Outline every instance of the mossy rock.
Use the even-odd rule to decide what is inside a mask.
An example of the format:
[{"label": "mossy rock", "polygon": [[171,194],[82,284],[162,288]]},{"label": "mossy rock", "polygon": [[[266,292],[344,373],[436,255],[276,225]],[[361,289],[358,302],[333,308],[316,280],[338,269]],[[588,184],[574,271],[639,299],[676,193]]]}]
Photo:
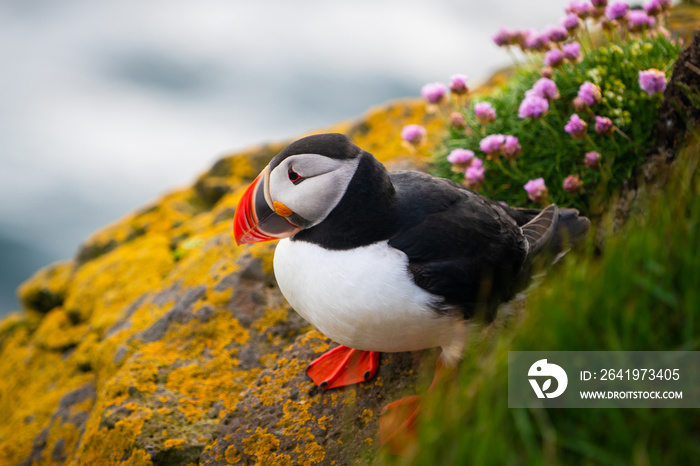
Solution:
[{"label": "mossy rock", "polygon": [[[173,192],[95,233],[83,244],[74,260],[44,268],[22,285],[19,292],[25,313],[11,316],[0,324],[0,409],[4,416],[0,431],[0,464],[70,463],[75,464],[187,464],[201,462],[223,464],[232,459],[261,464],[274,457],[300,464],[329,463],[331,457],[349,463],[376,450],[377,415],[384,404],[416,388],[420,358],[411,354],[386,356],[379,376],[369,383],[325,393],[317,390],[303,372],[309,361],[332,344],[303,321],[287,304],[277,288],[272,271],[273,243],[238,247],[233,243],[230,219],[246,186],[286,143],[255,147],[223,158],[190,187]],[[373,109],[361,120],[344,122],[323,131],[346,132],[388,165],[417,167],[438,141],[444,125],[438,115],[426,114],[421,100],[406,100]],[[432,136],[422,155],[411,153],[400,144],[401,127],[411,123],[425,124]],[[88,385],[93,389],[88,400],[65,407],[65,397]],[[304,416],[305,422],[291,421],[295,415]]]}]

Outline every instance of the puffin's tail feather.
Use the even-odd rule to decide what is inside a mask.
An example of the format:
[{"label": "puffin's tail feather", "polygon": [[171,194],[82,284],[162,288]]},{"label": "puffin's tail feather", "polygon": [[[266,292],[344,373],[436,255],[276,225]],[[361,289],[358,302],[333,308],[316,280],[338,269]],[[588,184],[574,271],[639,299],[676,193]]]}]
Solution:
[{"label": "puffin's tail feather", "polygon": [[541,211],[531,220],[522,226],[523,233],[529,245],[528,252],[528,257],[534,257],[538,255],[548,246],[556,234],[559,221],[559,210],[556,205],[552,204]]},{"label": "puffin's tail feather", "polygon": [[557,234],[555,238],[555,250],[560,250],[564,247],[578,242],[584,238],[590,229],[590,221],[587,217],[579,216],[579,211],[572,208],[559,209],[559,225]]}]

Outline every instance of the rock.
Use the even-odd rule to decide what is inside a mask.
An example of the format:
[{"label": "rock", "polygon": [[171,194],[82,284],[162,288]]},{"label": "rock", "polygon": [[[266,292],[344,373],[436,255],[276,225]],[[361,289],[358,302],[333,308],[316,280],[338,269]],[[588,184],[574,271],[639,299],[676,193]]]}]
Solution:
[{"label": "rock", "polygon": [[696,31],[691,44],[682,51],[673,68],[673,72],[664,94],[664,101],[660,110],[658,129],[658,146],[668,158],[673,155],[674,151],[687,135],[687,131],[695,127],[700,121],[700,31]]},{"label": "rock", "polygon": [[[276,458],[302,464],[338,462],[349,463],[376,450],[377,416],[384,404],[419,386],[420,354],[388,355],[376,380],[354,387],[320,393],[303,373],[307,363],[331,345],[290,308],[278,290],[272,271],[273,243],[238,247],[233,243],[230,220],[244,188],[286,143],[259,146],[222,159],[188,188],[166,194],[152,204],[93,234],[81,247],[74,260],[44,268],[19,289],[25,313],[13,315],[0,324],[0,464],[64,463],[95,464],[185,464],[201,462],[220,464],[233,460],[261,462]],[[402,148],[399,134],[403,124],[420,123],[428,127],[433,144],[439,141],[443,120],[424,113],[423,101],[394,102],[369,112],[360,122],[346,121],[327,131],[345,132],[383,161],[398,167],[417,167],[423,163]]]}]

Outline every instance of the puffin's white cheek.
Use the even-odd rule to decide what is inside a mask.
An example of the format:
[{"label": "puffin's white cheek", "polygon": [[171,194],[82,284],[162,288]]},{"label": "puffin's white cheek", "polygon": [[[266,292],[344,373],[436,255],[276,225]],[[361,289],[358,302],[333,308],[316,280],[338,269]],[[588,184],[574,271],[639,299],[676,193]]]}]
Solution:
[{"label": "puffin's white cheek", "polygon": [[284,194],[286,200],[285,204],[295,213],[308,220],[315,223],[325,218],[336,203],[337,194],[333,192],[332,186],[328,182],[330,178],[325,175],[308,179],[295,186],[290,184],[294,189],[287,190]]}]

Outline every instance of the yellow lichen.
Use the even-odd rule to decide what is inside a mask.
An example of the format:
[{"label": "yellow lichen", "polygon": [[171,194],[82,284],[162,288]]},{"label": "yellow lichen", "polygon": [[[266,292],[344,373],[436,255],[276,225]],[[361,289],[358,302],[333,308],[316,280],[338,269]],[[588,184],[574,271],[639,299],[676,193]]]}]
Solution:
[{"label": "yellow lichen", "polygon": [[224,456],[226,460],[229,464],[238,464],[241,460],[241,454],[234,445],[230,445],[225,451]]},{"label": "yellow lichen", "polygon": [[288,316],[288,310],[285,308],[280,308],[278,309],[270,309],[266,310],[264,314],[252,324],[253,328],[262,333],[271,327],[275,325],[285,321]]},{"label": "yellow lichen", "polygon": [[266,429],[257,427],[255,432],[248,437],[242,440],[242,443],[244,448],[243,452],[254,457],[256,461],[255,465],[269,465],[292,466],[292,460],[291,456],[277,453],[280,445],[279,439],[272,434],[268,433]]},{"label": "yellow lichen", "polygon": [[[222,221],[236,206],[247,184],[284,144],[271,146],[253,148],[236,156],[226,157],[218,168],[199,179],[215,187],[219,183],[231,189],[217,201],[193,187],[168,193],[146,208],[132,214],[95,233],[85,244],[78,262],[67,262],[39,272],[21,288],[22,301],[31,306],[31,296],[50,297],[39,310],[0,323],[0,437],[0,464],[18,464],[30,456],[35,439],[45,428],[49,431],[42,460],[49,463],[51,449],[62,438],[69,464],[150,464],[149,454],[134,446],[153,410],[161,417],[184,415],[188,422],[216,423],[207,414],[216,401],[224,402],[218,418],[234,411],[244,392],[268,406],[281,405],[285,413],[278,432],[296,443],[300,464],[325,460],[325,451],[316,443],[312,429],[329,429],[332,417],[314,418],[309,410],[313,403],[355,403],[355,390],[288,402],[292,388],[286,385],[300,375],[308,362],[275,358],[289,342],[288,336],[268,332],[271,354],[262,355],[260,363],[275,376],[265,378],[261,387],[252,387],[262,369],[241,370],[237,352],[251,341],[250,331],[261,332],[286,320],[288,310],[279,303],[272,303],[250,329],[242,327],[229,308],[233,289],[216,290],[218,281],[236,271],[238,258],[243,252],[261,260],[263,272],[271,274],[274,243],[238,248],[231,239],[231,220]],[[429,148],[437,139],[442,119],[425,113],[423,102],[407,101],[368,111],[362,125],[348,121],[326,130],[349,131],[354,141],[385,162],[396,156],[411,157],[400,143],[401,126],[417,122],[429,128]],[[173,321],[161,339],[145,344],[139,335],[164,317],[188,289],[204,286],[207,292],[191,308],[190,322]],[[260,428],[243,440],[243,452],[259,464],[292,464],[292,456],[279,452],[280,438]],[[71,407],[71,413],[81,410],[91,412],[81,437],[78,429],[52,419],[64,395],[88,383],[97,387],[97,400],[86,400]],[[309,326],[300,342],[318,353],[329,350],[329,340]],[[184,427],[175,423],[161,429],[168,447],[184,439]],[[109,427],[102,424],[106,416],[119,414],[124,407],[129,413]],[[167,299],[154,300],[165,289],[180,290]],[[201,321],[197,315],[206,305],[215,309]],[[295,384],[300,393],[309,393],[310,381]],[[225,454],[227,460],[242,455],[235,449]]]},{"label": "yellow lichen", "polygon": [[358,416],[359,418],[362,422],[363,427],[367,425],[372,419],[374,414],[372,410],[368,409],[364,409],[362,413]]},{"label": "yellow lichen", "polygon": [[41,269],[19,287],[17,291],[17,295],[24,305],[30,309],[35,309],[45,312],[49,311],[53,307],[60,304],[64,297],[73,272],[75,267],[73,263],[69,261],[55,263]]},{"label": "yellow lichen", "polygon": [[319,418],[318,418],[317,422],[319,426],[322,430],[327,430],[330,426],[330,420],[329,416],[323,416]]},{"label": "yellow lichen", "polygon": [[304,453],[306,454],[311,463],[318,463],[322,461],[325,457],[325,451],[317,442],[311,442],[306,445]]},{"label": "yellow lichen", "polygon": [[[94,432],[86,432],[76,457],[80,459],[80,464],[116,464],[123,459],[128,452],[132,452],[130,459],[126,464],[150,464],[150,457],[141,455],[138,451],[134,451],[133,445],[144,424],[152,415],[151,409],[139,408],[124,419],[116,422],[112,429],[102,428]],[[144,462],[147,458],[148,462]]]},{"label": "yellow lichen", "polygon": [[184,438],[177,438],[175,439],[169,439],[165,440],[164,444],[165,448],[171,448],[182,449],[184,444],[186,443],[186,439]]}]

